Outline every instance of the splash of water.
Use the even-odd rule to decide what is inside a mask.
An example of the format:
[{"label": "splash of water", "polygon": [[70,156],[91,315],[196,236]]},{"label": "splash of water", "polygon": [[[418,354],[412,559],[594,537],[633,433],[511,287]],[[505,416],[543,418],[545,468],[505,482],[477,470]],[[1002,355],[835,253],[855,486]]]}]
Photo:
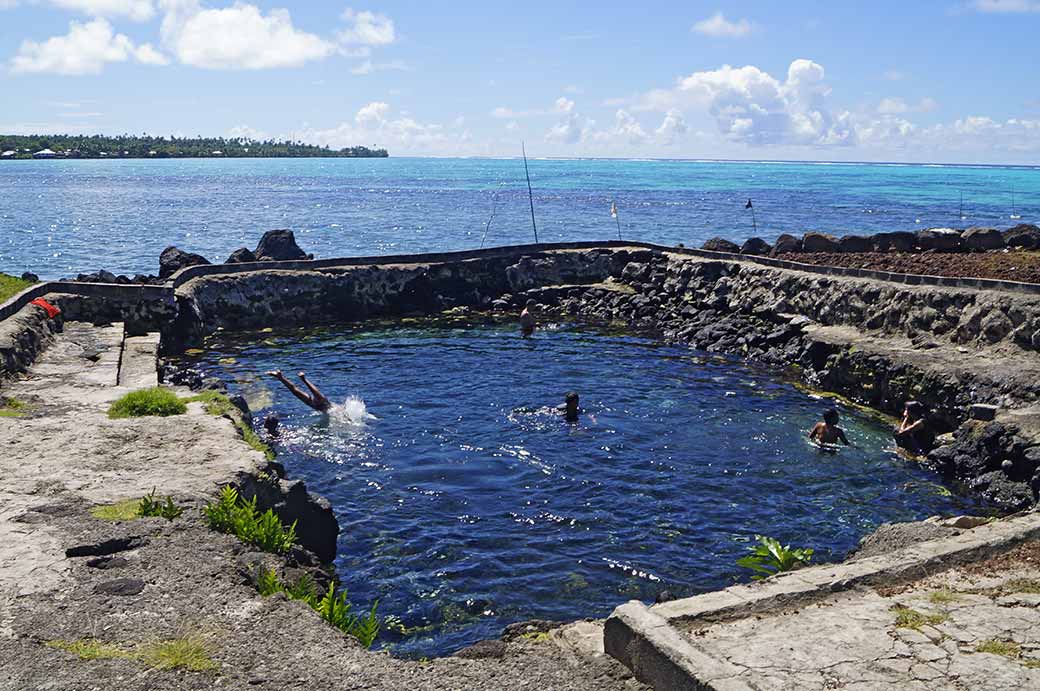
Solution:
[{"label": "splash of water", "polygon": [[368,421],[378,419],[368,412],[365,402],[360,398],[356,396],[349,396],[341,403],[334,403],[329,411],[329,419],[340,424],[352,426],[364,426]]}]

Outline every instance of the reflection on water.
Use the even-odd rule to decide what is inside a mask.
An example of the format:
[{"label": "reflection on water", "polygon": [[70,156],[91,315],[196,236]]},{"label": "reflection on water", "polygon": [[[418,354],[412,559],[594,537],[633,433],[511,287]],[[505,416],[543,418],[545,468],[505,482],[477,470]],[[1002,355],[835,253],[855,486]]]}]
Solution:
[{"label": "reflection on water", "polygon": [[[342,527],[337,568],[353,599],[362,604],[379,598],[381,613],[397,617],[400,625],[383,640],[401,655],[437,655],[498,634],[506,623],[529,618],[566,619],[603,616],[630,597],[651,600],[664,589],[681,596],[728,585],[749,575],[733,565],[757,532],[816,549],[819,559],[838,559],[880,522],[918,519],[937,513],[972,510],[969,504],[944,490],[938,477],[896,455],[886,425],[843,407],[841,424],[856,447],[822,455],[805,441],[806,433],[831,403],[811,397],[761,371],[717,357],[629,336],[605,334],[563,326],[521,340],[511,325],[452,328],[417,326],[379,330],[350,329],[269,335],[267,341],[221,340],[199,357],[202,365],[244,391],[263,386],[271,403],[253,409],[261,418],[273,409],[283,421],[276,448],[291,475],[331,500]],[[313,413],[280,387],[267,389],[256,374],[271,369],[304,370],[336,405],[329,416]],[[556,407],[569,389],[580,393],[583,413],[577,424],[567,424]]]}]

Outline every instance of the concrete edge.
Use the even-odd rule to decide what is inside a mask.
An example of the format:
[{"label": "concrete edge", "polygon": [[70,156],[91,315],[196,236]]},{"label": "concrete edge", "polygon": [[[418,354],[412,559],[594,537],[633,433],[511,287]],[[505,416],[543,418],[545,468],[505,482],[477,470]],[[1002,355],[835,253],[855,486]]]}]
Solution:
[{"label": "concrete edge", "polygon": [[642,681],[661,691],[665,689],[731,691],[751,688],[736,677],[741,670],[704,654],[676,627],[715,623],[758,614],[770,609],[803,606],[857,586],[902,585],[934,573],[938,570],[1007,550],[1027,540],[1040,538],[1040,511],[1003,520],[998,520],[954,536],[921,543],[872,558],[811,567],[750,584],[740,585],[649,607],[638,601],[631,601],[615,609],[604,625],[604,647],[606,652],[624,664]]}]

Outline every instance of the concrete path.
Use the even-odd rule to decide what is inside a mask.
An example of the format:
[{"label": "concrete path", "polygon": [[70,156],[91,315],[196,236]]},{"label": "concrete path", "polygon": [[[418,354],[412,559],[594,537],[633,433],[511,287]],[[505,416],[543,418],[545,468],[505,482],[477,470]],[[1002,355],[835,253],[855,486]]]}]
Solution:
[{"label": "concrete path", "polygon": [[963,533],[873,557],[805,569],[761,582],[650,607],[634,601],[618,608],[606,624],[606,649],[656,689],[709,689],[720,691],[771,689],[884,689],[981,691],[1016,688],[1040,688],[1040,514],[1032,513],[983,525]]}]

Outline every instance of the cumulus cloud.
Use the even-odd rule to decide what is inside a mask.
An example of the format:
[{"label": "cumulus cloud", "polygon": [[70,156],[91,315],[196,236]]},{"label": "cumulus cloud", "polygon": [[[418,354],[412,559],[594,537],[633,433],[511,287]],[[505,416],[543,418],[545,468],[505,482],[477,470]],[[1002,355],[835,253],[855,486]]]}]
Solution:
[{"label": "cumulus cloud", "polygon": [[135,21],[147,21],[155,15],[155,8],[152,0],[47,0],[51,5],[65,9],[81,12],[92,17],[102,17],[117,16],[126,17]]},{"label": "cumulus cloud", "polygon": [[341,16],[348,26],[338,33],[338,37],[341,42],[348,45],[377,46],[389,45],[395,41],[396,33],[393,21],[387,16],[369,11],[358,11],[348,8]]},{"label": "cumulus cloud", "polygon": [[665,115],[661,125],[656,129],[655,134],[660,142],[664,144],[673,144],[681,135],[685,135],[688,131],[688,127],[681,113],[675,109],[670,109]]},{"label": "cumulus cloud", "polygon": [[269,134],[265,131],[254,128],[247,125],[241,125],[231,128],[228,132],[228,137],[234,139],[238,139],[256,141],[265,141],[271,138]]},{"label": "cumulus cloud", "polygon": [[352,68],[351,73],[355,75],[366,75],[382,71],[406,71],[410,69],[408,65],[404,61],[396,60],[380,63],[375,63],[370,60],[367,60],[362,63]]},{"label": "cumulus cloud", "polygon": [[734,21],[728,21],[720,10],[710,17],[695,23],[691,30],[699,34],[716,38],[739,38],[747,36],[754,30],[754,26],[748,19],[741,19]]},{"label": "cumulus cloud", "polygon": [[921,99],[915,104],[908,104],[904,99],[897,97],[887,97],[882,99],[877,108],[877,112],[882,115],[894,115],[912,112],[916,112],[921,113],[935,111],[938,107],[938,102],[930,97],[925,97]]},{"label": "cumulus cloud", "polygon": [[100,74],[106,64],[133,60],[145,64],[159,65],[167,64],[168,60],[150,44],[135,45],[127,36],[115,33],[107,20],[98,18],[87,23],[70,22],[68,34],[50,38],[42,42],[23,41],[17,55],[11,60],[10,67],[15,73],[50,73],[64,75]]},{"label": "cumulus cloud", "polygon": [[413,153],[457,153],[469,139],[469,132],[450,130],[442,125],[433,123],[424,123],[402,113],[394,115],[391,107],[387,102],[376,101],[368,104],[359,109],[352,120],[345,121],[329,129],[306,128],[290,133],[288,138],[334,148],[361,145],[385,147],[392,150]]},{"label": "cumulus cloud", "polygon": [[307,62],[324,58],[336,52],[337,47],[334,43],[294,27],[289,10],[274,9],[265,14],[255,5],[240,3],[221,9],[206,9],[196,0],[160,0],[161,7],[166,11],[161,27],[162,42],[182,63],[207,69],[258,69],[299,66]]}]

